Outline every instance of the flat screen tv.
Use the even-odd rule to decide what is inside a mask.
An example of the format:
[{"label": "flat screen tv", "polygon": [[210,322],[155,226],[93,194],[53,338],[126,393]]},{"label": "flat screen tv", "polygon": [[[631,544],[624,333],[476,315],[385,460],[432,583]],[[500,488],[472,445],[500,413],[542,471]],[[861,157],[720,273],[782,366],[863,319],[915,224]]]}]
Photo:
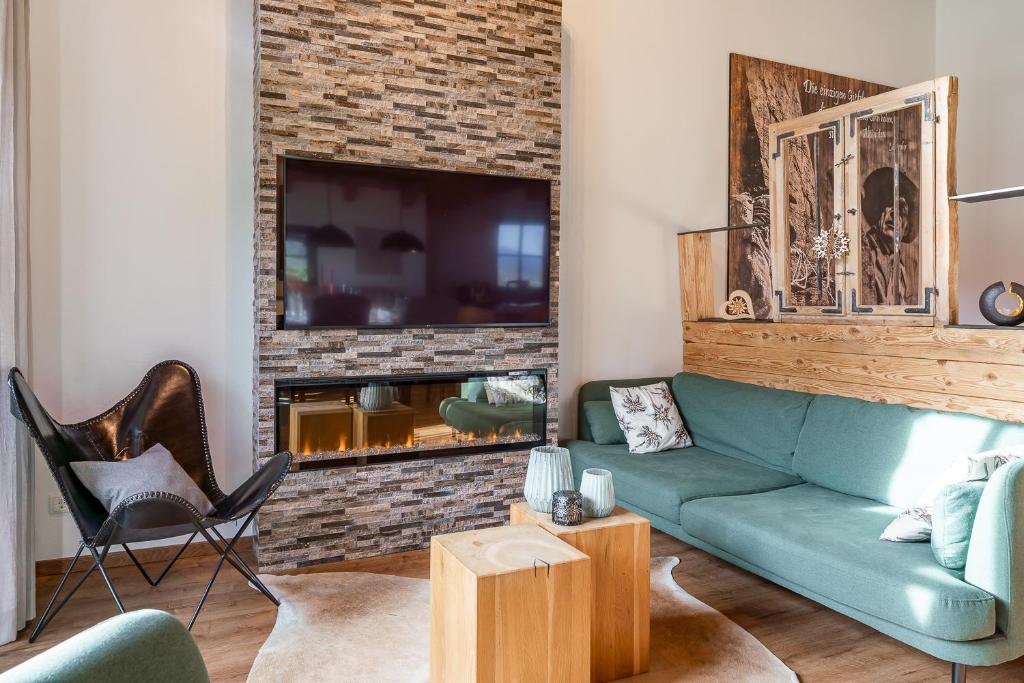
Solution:
[{"label": "flat screen tv", "polygon": [[550,219],[550,181],[545,180],[281,157],[278,170],[278,233],[279,327],[286,329],[321,327],[384,328],[408,327],[545,325],[549,323]]}]

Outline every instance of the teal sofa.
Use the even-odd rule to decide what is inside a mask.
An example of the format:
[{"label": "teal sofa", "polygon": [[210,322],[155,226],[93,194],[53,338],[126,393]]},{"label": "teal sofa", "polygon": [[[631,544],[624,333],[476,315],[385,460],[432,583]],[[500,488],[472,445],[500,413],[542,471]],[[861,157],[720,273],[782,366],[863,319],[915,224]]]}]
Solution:
[{"label": "teal sofa", "polygon": [[439,413],[445,424],[464,434],[510,436],[518,430],[525,433],[533,430],[535,405],[527,402],[513,403],[498,406],[488,403],[483,382],[463,383],[462,395],[458,397],[446,397],[439,405]]},{"label": "teal sofa", "polygon": [[190,634],[179,620],[167,613],[155,610],[138,610],[119,615],[104,621],[70,638],[0,675],[0,683],[165,683],[209,683],[210,679],[201,655]]},{"label": "teal sofa", "polygon": [[[928,543],[891,543],[878,537],[899,511],[913,504],[923,487],[955,457],[1024,441],[1024,426],[960,413],[949,413],[826,395],[813,395],[721,380],[693,373],[679,373],[674,377],[586,383],[579,391],[579,438],[568,443],[577,484],[584,468],[610,469],[619,503],[649,518],[653,526],[703,550],[827,606],[940,659],[953,662],[954,681],[964,680],[964,665],[994,665],[1024,655],[1024,461],[998,469],[985,487],[972,532],[965,570],[958,572],[939,566]],[[608,387],[637,386],[663,380],[669,383],[695,445],[648,455],[630,455],[610,409]]]}]

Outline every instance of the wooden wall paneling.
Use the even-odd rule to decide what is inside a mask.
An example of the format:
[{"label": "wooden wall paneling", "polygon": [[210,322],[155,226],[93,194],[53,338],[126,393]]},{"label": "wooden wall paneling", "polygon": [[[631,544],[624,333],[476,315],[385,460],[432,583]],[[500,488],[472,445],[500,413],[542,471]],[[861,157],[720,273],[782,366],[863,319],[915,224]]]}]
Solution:
[{"label": "wooden wall paneling", "polygon": [[1007,365],[1000,366],[958,361],[826,352],[787,349],[761,348],[753,355],[748,347],[687,343],[685,357],[704,364],[713,363],[758,372],[853,383],[1001,400],[1024,401],[1024,367]]},{"label": "wooden wall paneling", "polygon": [[737,381],[794,390],[850,396],[876,402],[899,403],[930,408],[972,413],[999,419],[1024,422],[1024,336],[1019,331],[979,329],[893,326],[777,323],[685,323],[684,369]]},{"label": "wooden wall paneling", "polygon": [[827,394],[850,397],[878,403],[901,404],[921,408],[968,413],[990,418],[1015,422],[1024,422],[1024,403],[1018,402],[963,397],[951,395],[857,384],[852,383],[757,373],[721,366],[706,366],[688,360],[686,370],[723,379],[787,390],[818,394]]},{"label": "wooden wall paneling", "polygon": [[752,347],[787,348],[797,353],[807,350],[875,356],[909,357],[1024,366],[1024,335],[1019,330],[888,326],[869,324],[840,326],[796,323],[777,324],[688,322],[684,326],[684,340],[701,344],[727,344]]},{"label": "wooden wall paneling", "polygon": [[714,295],[710,234],[706,233],[682,233],[677,236],[679,264],[679,279],[682,321],[695,321],[716,316]]}]

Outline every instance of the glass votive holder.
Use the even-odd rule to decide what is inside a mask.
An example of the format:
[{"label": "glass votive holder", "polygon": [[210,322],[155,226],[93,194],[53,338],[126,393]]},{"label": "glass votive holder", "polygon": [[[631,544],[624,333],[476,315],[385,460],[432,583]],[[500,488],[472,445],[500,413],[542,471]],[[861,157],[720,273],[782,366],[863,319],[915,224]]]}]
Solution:
[{"label": "glass votive holder", "polygon": [[552,499],[552,523],[563,526],[572,526],[581,524],[583,520],[583,496],[576,490],[561,490],[554,492]]}]

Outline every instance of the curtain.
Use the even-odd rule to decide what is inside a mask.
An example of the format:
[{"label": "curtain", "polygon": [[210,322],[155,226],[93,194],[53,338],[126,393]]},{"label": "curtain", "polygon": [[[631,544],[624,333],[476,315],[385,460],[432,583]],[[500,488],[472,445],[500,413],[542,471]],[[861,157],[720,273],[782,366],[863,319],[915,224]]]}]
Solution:
[{"label": "curtain", "polygon": [[28,187],[27,129],[28,121],[28,33],[27,0],[0,0],[0,146],[0,362],[4,383],[0,392],[0,645],[13,640],[35,612],[33,533],[31,496],[33,455],[25,430],[19,427],[10,412],[10,394],[5,383],[10,367],[17,365],[25,371],[27,363],[27,282],[28,252],[27,233]]}]

